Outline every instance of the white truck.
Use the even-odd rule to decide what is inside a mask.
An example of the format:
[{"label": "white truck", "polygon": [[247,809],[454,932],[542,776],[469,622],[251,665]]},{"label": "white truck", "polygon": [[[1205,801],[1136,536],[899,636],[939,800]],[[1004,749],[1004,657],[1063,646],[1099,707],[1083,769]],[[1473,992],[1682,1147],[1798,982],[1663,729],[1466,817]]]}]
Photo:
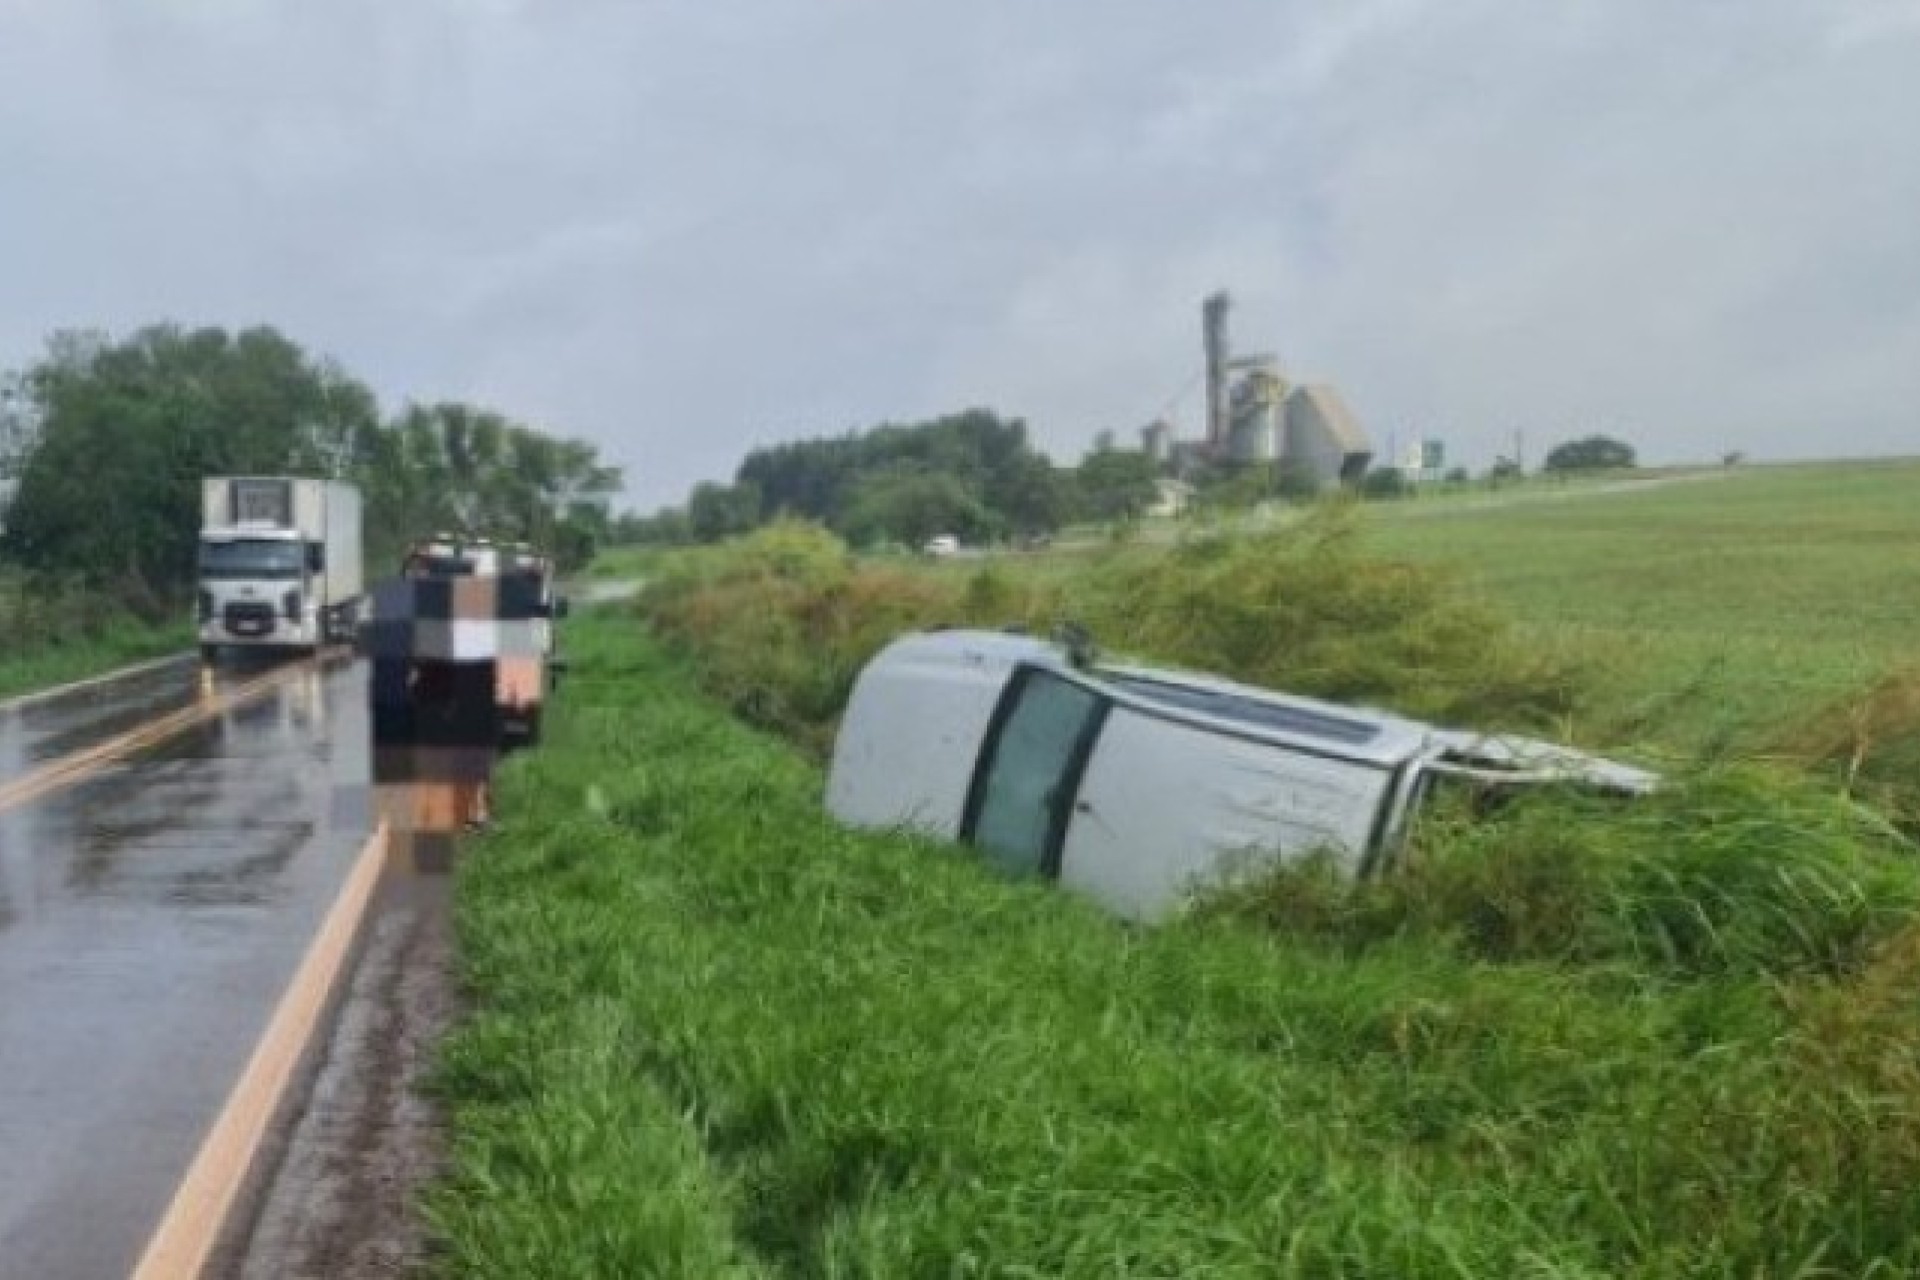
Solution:
[{"label": "white truck", "polygon": [[275,649],[308,652],[353,638],[364,598],[361,494],[351,484],[304,477],[207,477],[203,483],[203,516],[199,544],[197,618],[202,661],[212,661],[228,648]]}]

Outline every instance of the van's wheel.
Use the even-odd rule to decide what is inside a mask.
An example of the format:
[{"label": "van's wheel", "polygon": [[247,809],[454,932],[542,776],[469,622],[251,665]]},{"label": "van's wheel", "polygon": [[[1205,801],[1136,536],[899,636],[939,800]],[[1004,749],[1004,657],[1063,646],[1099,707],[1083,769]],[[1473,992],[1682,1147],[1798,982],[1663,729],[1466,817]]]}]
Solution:
[{"label": "van's wheel", "polygon": [[358,602],[338,606],[327,615],[325,638],[328,643],[352,645],[357,642]]}]

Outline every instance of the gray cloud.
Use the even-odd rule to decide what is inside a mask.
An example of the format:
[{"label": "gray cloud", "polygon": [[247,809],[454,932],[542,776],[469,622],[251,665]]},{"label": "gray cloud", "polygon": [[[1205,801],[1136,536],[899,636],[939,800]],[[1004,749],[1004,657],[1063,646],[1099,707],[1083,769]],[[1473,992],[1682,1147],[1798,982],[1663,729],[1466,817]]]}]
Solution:
[{"label": "gray cloud", "polygon": [[[641,506],[677,497],[695,479],[724,476],[749,444],[984,403],[1028,418],[1056,455],[1073,456],[1097,428],[1136,426],[1184,388],[1198,364],[1196,303],[1212,287],[1234,288],[1242,344],[1276,349],[1298,375],[1336,381],[1381,438],[1431,429],[1483,462],[1521,426],[1537,441],[1585,429],[1622,430],[1657,458],[1920,450],[1920,146],[1920,4],[1910,0],[1566,0],[1558,5],[1422,0],[942,4],[833,0],[328,3],[0,0],[0,365],[27,360],[56,326],[128,327],[154,319],[277,324],[400,398],[470,397],[603,444]],[[1196,395],[1175,406],[1197,428]]]}]

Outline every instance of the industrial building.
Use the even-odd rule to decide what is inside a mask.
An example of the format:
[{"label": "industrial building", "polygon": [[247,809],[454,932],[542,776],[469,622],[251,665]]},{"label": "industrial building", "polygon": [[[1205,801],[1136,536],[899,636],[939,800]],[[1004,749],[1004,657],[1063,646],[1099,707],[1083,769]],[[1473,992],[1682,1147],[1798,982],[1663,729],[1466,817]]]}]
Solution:
[{"label": "industrial building", "polygon": [[1322,486],[1355,482],[1364,474],[1373,455],[1372,441],[1336,389],[1327,384],[1291,384],[1281,372],[1277,357],[1267,354],[1233,355],[1230,328],[1231,297],[1220,291],[1207,298],[1202,306],[1207,406],[1207,435],[1197,446],[1184,446],[1171,440],[1171,430],[1162,422],[1145,429],[1144,442],[1150,456],[1238,463],[1289,463]]}]

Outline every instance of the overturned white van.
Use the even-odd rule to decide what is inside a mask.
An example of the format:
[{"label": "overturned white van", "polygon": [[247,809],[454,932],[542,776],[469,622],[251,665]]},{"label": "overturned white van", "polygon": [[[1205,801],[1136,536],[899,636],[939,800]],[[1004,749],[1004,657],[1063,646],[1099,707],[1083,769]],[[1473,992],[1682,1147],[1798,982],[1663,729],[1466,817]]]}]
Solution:
[{"label": "overturned white van", "polygon": [[1545,742],[1448,730],[1400,717],[1169,670],[1076,663],[1060,646],[1029,637],[982,631],[947,631],[903,636],[877,655],[859,676],[835,744],[827,801],[831,813],[852,826],[912,829],[972,843],[1004,870],[1057,880],[1127,917],[1150,920],[1177,907],[1191,889],[1268,861],[1330,852],[1355,875],[1373,874],[1392,863],[1413,814],[1439,781],[1453,777],[1493,788],[1568,781],[1625,794],[1646,793],[1657,781],[1651,774]]}]

